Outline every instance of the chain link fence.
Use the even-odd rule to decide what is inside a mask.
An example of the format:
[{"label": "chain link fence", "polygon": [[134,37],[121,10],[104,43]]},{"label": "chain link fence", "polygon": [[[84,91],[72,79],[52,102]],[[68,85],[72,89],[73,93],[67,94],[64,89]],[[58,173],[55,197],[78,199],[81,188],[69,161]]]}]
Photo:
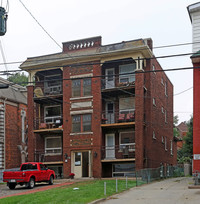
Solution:
[{"label": "chain link fence", "polygon": [[136,179],[136,186],[138,186],[142,184],[149,183],[154,182],[152,181],[158,180],[175,177],[179,177],[184,176],[184,168],[181,166],[165,166],[167,167],[162,166],[159,168],[153,168],[143,169],[136,171],[135,175]]}]

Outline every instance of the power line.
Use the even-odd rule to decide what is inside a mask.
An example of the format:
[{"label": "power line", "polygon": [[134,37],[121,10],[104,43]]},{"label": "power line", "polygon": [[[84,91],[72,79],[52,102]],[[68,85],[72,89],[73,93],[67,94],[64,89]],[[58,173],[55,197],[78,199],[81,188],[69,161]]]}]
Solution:
[{"label": "power line", "polygon": [[179,93],[173,95],[175,96],[179,95],[191,89],[193,89],[193,87],[191,87]]},{"label": "power line", "polygon": [[25,5],[21,0],[19,0],[19,1],[27,11],[32,17],[36,22],[42,29],[54,42],[54,44],[55,42],[57,46],[62,49],[62,48],[57,42],[47,31],[39,22],[28,9]]}]

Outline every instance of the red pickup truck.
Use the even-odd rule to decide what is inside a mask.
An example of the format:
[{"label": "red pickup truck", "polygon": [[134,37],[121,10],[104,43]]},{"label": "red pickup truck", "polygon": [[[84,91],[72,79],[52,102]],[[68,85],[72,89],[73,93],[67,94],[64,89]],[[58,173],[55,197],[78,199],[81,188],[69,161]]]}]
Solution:
[{"label": "red pickup truck", "polygon": [[20,170],[16,171],[17,170],[11,171],[4,171],[3,176],[3,181],[6,182],[7,182],[7,186],[11,189],[15,189],[16,185],[19,184],[22,186],[22,185],[26,185],[28,188],[32,188],[34,187],[36,182],[47,182],[51,185],[52,185],[55,177],[55,173],[54,171],[47,168],[43,163],[37,162],[28,162],[30,163],[25,163],[21,164]]}]

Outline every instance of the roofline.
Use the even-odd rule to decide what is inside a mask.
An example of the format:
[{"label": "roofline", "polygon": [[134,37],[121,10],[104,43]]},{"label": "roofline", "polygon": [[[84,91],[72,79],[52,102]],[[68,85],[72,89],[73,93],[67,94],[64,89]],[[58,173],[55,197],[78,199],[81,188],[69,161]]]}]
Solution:
[{"label": "roofline", "polygon": [[[199,4],[198,8],[200,9],[200,2],[198,2],[193,4],[192,4],[188,6],[187,7],[187,8],[191,22],[192,22],[191,14],[190,13],[190,9],[193,10],[191,9],[195,9],[190,7],[192,7]],[[196,6],[196,8],[197,8],[197,7]]]}]

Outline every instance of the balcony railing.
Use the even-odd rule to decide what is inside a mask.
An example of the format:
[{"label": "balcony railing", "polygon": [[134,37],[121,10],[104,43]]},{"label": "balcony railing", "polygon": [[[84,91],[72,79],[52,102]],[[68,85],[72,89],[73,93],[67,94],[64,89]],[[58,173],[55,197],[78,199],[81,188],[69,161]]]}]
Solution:
[{"label": "balcony railing", "polygon": [[52,153],[50,154],[46,152],[43,150],[36,150],[34,156],[35,154],[35,162],[54,162],[63,161],[62,150],[58,152],[61,152],[59,153]]},{"label": "balcony railing", "polygon": [[102,159],[104,160],[109,159],[113,160],[111,159],[120,159],[135,158],[135,144],[133,143],[129,143],[131,144],[123,144],[112,146],[103,146],[102,149]]},{"label": "balcony railing", "polygon": [[119,80],[116,84],[115,82],[113,83],[110,82],[104,79],[102,79],[101,82],[101,88],[104,89],[108,89],[117,88],[132,87],[130,86],[134,87],[135,85],[135,81],[131,82],[119,82]]},{"label": "balcony railing", "polygon": [[53,117],[37,118],[34,120],[34,128],[35,130],[42,129],[49,129],[58,128],[62,128],[63,122],[62,116],[51,116]]},{"label": "balcony railing", "polygon": [[37,97],[49,96],[58,95],[62,94],[62,84],[54,86],[42,86],[40,87],[36,86],[34,90],[34,97],[38,98]]},{"label": "balcony railing", "polygon": [[132,110],[125,110],[111,113],[107,112],[103,112],[102,115],[102,124],[109,124],[118,123],[127,122],[131,122],[135,121],[135,110],[131,109]]}]

